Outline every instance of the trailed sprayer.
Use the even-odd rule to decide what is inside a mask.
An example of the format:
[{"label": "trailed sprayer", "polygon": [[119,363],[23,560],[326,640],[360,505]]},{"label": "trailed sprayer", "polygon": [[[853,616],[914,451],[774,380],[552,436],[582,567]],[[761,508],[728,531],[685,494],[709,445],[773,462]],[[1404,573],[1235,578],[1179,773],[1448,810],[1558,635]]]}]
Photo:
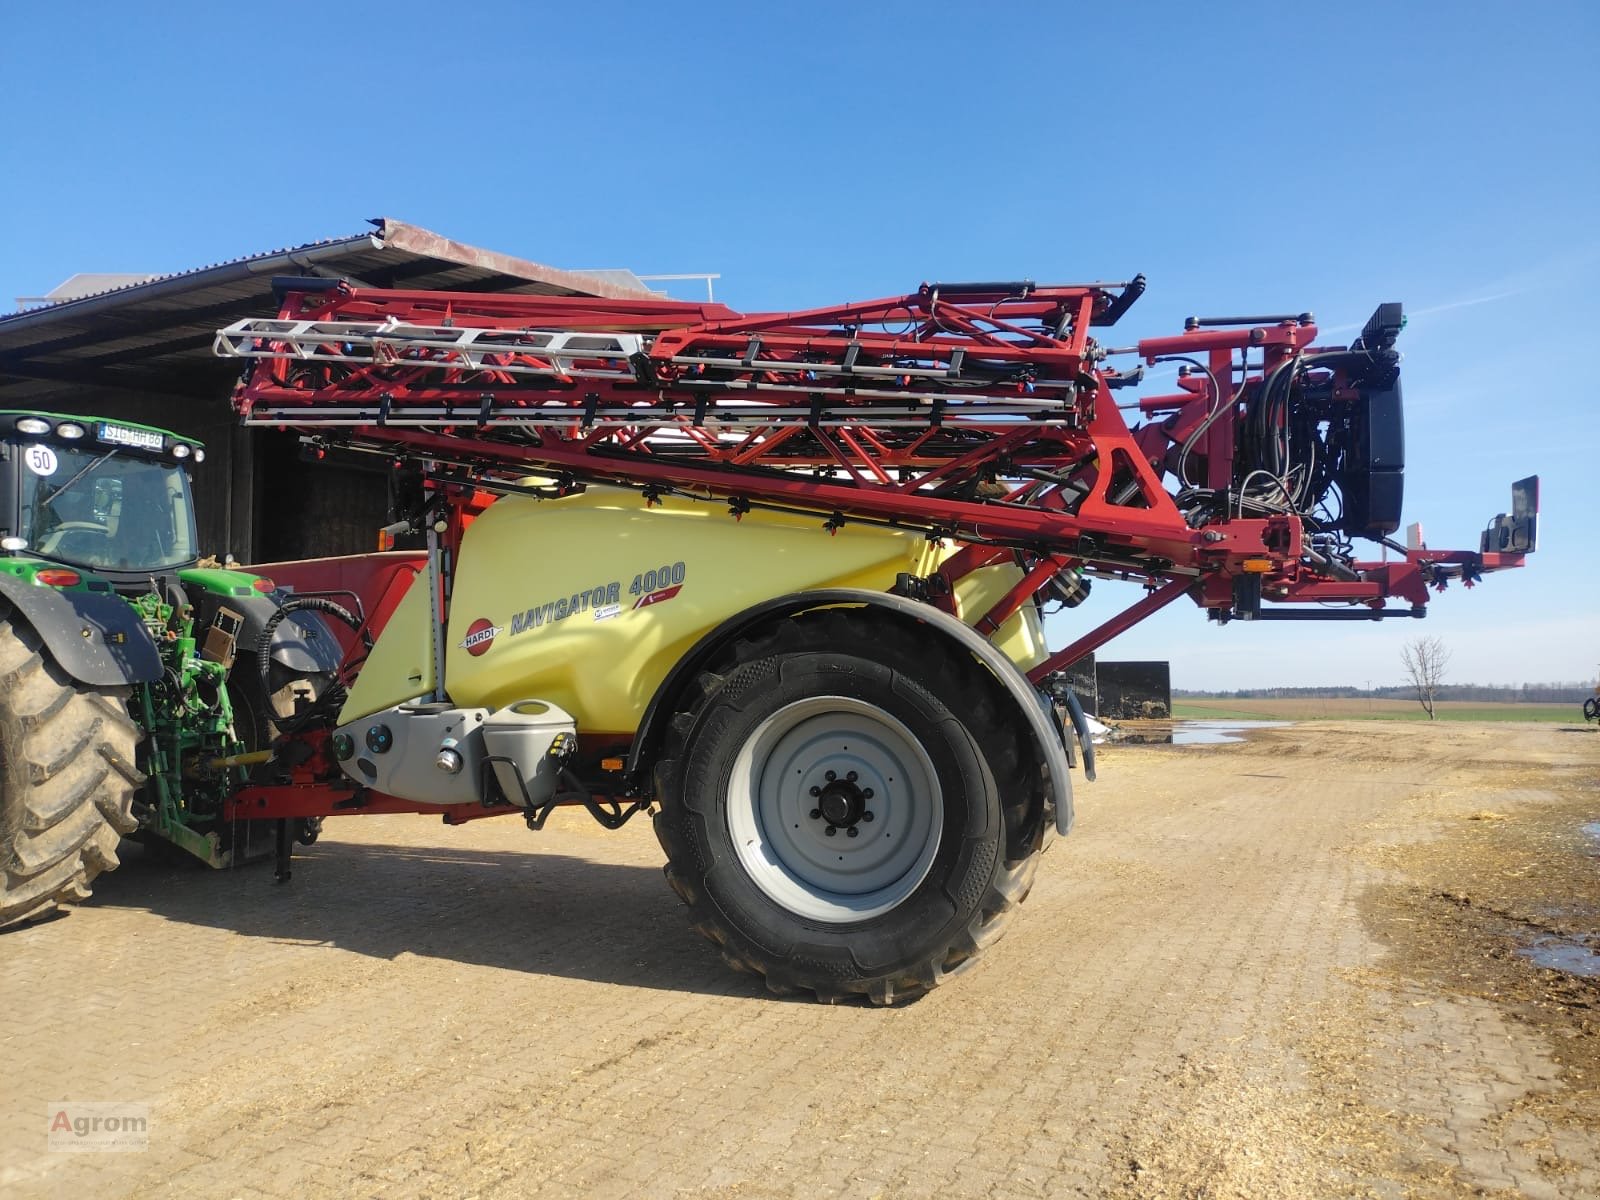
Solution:
[{"label": "trailed sprayer", "polygon": [[[1093,755],[1063,669],[1163,606],[1188,599],[1216,621],[1410,619],[1424,615],[1431,591],[1521,563],[1535,545],[1537,479],[1522,480],[1475,550],[1445,551],[1399,543],[1404,465],[1398,304],[1383,304],[1349,345],[1324,344],[1309,313],[1190,320],[1181,333],[1117,345],[1109,335],[1145,287],[1127,282],[927,284],[906,295],[803,312],[744,314],[716,304],[378,290],[313,279],[283,280],[279,313],[222,330],[216,348],[246,365],[234,402],[246,424],[298,430],[309,455],[383,455],[395,473],[394,533],[416,533],[427,548],[271,570],[298,595],[332,597],[358,616],[338,679],[299,710],[228,804],[228,819],[290,821],[343,814],[416,811],[460,821],[513,813],[538,830],[558,806],[582,806],[608,827],[648,811],[695,927],[774,989],[889,1002],[918,995],[975,959],[1028,891],[1042,847],[1072,824],[1071,769]],[[1042,615],[1110,582],[1130,585],[1126,609],[1057,650],[1047,646]],[[1176,386],[1142,395],[1144,367],[1176,362]]]}]

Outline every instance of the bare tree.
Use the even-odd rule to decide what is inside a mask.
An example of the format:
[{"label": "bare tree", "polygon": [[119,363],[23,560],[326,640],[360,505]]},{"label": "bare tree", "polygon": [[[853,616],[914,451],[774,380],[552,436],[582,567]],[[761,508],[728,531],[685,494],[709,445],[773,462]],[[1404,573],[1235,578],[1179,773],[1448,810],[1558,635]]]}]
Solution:
[{"label": "bare tree", "polygon": [[1441,639],[1435,636],[1419,636],[1406,643],[1402,652],[1402,658],[1409,682],[1415,690],[1418,701],[1432,721],[1436,719],[1435,712],[1436,696],[1451,655]]}]

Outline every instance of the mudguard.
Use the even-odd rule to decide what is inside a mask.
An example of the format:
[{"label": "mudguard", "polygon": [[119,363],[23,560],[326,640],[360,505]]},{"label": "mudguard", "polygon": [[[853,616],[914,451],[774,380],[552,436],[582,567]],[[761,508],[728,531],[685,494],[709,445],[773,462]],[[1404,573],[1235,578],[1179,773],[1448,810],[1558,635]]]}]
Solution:
[{"label": "mudguard", "polygon": [[[274,631],[271,660],[293,676],[330,674],[339,668],[344,653],[337,638],[316,612],[303,611],[289,614]],[[219,606],[225,606],[242,615],[243,623],[238,639],[239,651],[253,657],[266,624],[289,595],[281,592],[266,594],[251,591],[245,594],[233,587],[213,588],[206,581],[184,578],[183,584],[204,622],[209,623]]]},{"label": "mudguard", "polygon": [[888,593],[842,588],[808,591],[774,598],[742,611],[710,631],[673,666],[653,696],[641,722],[629,754],[627,773],[636,782],[649,767],[668,721],[674,715],[683,689],[725,644],[755,626],[824,607],[867,606],[920,625],[982,661],[1009,694],[1031,735],[1040,760],[1047,768],[1047,785],[1053,802],[1058,832],[1066,835],[1074,821],[1072,787],[1064,744],[1037,691],[1024,674],[995,646],[957,618],[923,603]]},{"label": "mudguard", "polygon": [[158,651],[132,606],[114,594],[62,590],[30,583],[8,574],[0,574],[0,596],[9,612],[27,622],[36,631],[60,666],[78,682],[99,688],[152,682],[160,677],[162,669]]},{"label": "mudguard", "polygon": [[[274,630],[271,653],[272,662],[296,676],[330,674],[337,670],[343,658],[341,644],[317,612],[303,610],[290,613]],[[291,598],[288,593],[274,593],[269,596],[253,598],[236,607],[246,619],[239,644],[254,651],[267,622],[283,602]]]}]

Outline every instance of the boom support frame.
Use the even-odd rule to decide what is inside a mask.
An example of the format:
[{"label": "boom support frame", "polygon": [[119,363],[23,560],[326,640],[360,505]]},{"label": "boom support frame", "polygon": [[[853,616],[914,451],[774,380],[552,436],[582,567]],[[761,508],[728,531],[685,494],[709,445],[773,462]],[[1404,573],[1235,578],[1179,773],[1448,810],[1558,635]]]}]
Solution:
[{"label": "boom support frame", "polygon": [[[1155,588],[1186,579],[1184,591],[1219,619],[1255,619],[1266,605],[1360,605],[1371,616],[1419,612],[1433,587],[1521,564],[1530,545],[1452,552],[1395,546],[1379,513],[1363,527],[1328,513],[1329,496],[1398,472],[1362,441],[1376,439],[1372,396],[1396,385],[1399,305],[1384,305],[1351,347],[1320,347],[1311,315],[1190,321],[1184,333],[1108,350],[1093,334],[1118,320],[1145,288],[1138,276],[1125,283],[1042,285],[1031,283],[927,284],[904,296],[798,312],[743,315],[716,304],[360,289],[336,282],[288,280],[277,319],[240,321],[217,335],[217,353],[249,361],[234,403],[246,423],[294,428],[313,441],[417,462],[443,496],[518,490],[530,471],[548,475],[556,492],[593,482],[638,487],[648,500],[670,491],[725,502],[734,517],[756,506],[814,513],[832,529],[852,520],[905,528],[1021,554],[1040,593],[1064,570],[1139,580]],[[1135,354],[1147,365],[1183,359],[1180,391],[1127,405],[1147,421],[1131,430],[1115,396],[1139,375],[1106,365],[1115,354]],[[1352,531],[1384,542],[1381,560],[1357,559],[1349,546]]]}]

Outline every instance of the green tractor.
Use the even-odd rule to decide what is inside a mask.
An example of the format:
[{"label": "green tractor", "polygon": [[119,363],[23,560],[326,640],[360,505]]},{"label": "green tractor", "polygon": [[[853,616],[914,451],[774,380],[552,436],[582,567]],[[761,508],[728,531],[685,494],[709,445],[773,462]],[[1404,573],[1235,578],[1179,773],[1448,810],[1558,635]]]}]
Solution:
[{"label": "green tractor", "polygon": [[[221,818],[222,802],[281,724],[292,722],[334,679],[342,648],[315,610],[338,608],[325,600],[286,597],[265,577],[200,562],[187,468],[204,460],[203,446],[162,430],[124,422],[33,412],[0,412],[0,927],[43,916],[62,903],[84,899],[93,876],[116,866],[121,836],[172,846],[216,868],[264,853],[250,838],[256,823],[227,824]],[[315,839],[314,822],[295,830],[303,842]]]}]

